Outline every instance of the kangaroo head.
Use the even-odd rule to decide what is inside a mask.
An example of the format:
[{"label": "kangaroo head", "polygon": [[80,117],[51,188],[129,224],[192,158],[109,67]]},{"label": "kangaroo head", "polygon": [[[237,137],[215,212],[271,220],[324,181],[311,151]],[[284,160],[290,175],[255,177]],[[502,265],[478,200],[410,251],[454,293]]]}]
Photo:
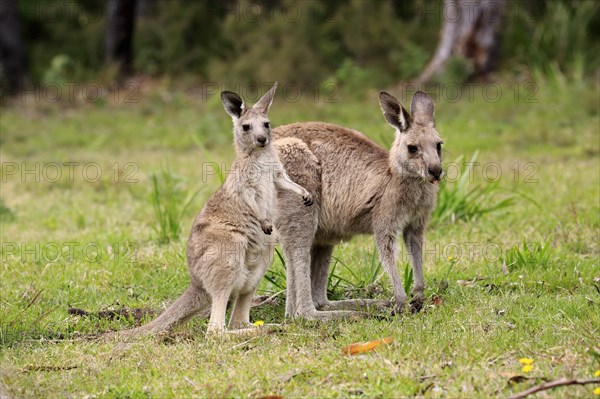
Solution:
[{"label": "kangaroo head", "polygon": [[442,140],[435,127],[434,118],[434,106],[430,96],[418,90],[413,96],[410,115],[395,97],[385,92],[380,92],[380,105],[385,118],[390,125],[396,129],[396,137],[390,151],[390,159],[391,165],[400,175],[416,177],[435,184],[439,183],[443,173],[442,168]]},{"label": "kangaroo head", "polygon": [[234,141],[238,149],[247,152],[251,152],[255,149],[265,147],[271,143],[271,128],[270,121],[267,114],[272,103],[277,86],[277,81],[274,85],[267,93],[266,92],[254,106],[250,108],[246,108],[244,102],[240,96],[233,92],[227,91],[221,92],[221,99],[227,113],[232,116],[234,128]]}]

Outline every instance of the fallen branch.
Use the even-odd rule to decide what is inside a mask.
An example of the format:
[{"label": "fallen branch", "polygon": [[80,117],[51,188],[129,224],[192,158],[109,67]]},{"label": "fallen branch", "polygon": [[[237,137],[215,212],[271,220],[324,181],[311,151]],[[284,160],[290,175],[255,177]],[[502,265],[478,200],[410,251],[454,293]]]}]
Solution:
[{"label": "fallen branch", "polygon": [[[140,321],[147,316],[154,316],[158,313],[156,310],[147,308],[133,308],[129,309],[124,307],[119,309],[94,312],[89,312],[85,310],[77,308],[69,308],[67,312],[71,315],[83,317],[94,317],[102,319],[107,319],[111,320],[119,317],[128,318],[133,318],[136,323]],[[254,298],[251,306],[252,308],[265,306],[266,305],[275,305],[277,302],[275,298],[285,292],[285,289],[270,296],[258,296]],[[210,315],[210,308],[198,314],[202,318],[208,318]],[[30,303],[30,304],[34,302],[41,292],[41,289]]]},{"label": "fallen branch", "polygon": [[576,385],[596,384],[600,384],[600,378],[588,379],[574,379],[562,378],[555,380],[551,381],[538,385],[514,395],[509,397],[509,399],[520,399],[537,392],[563,386]]},{"label": "fallen branch", "polygon": [[143,318],[148,315],[154,316],[157,312],[151,309],[137,308],[127,309],[129,308],[122,308],[114,310],[110,310],[95,312],[88,312],[82,309],[74,308],[69,308],[68,313],[72,315],[84,317],[95,317],[103,319],[108,319],[112,320],[118,317],[130,318],[131,316],[137,323]]},{"label": "fallen branch", "polygon": [[264,296],[254,297],[252,303],[251,307],[260,307],[267,304],[271,305],[272,304],[276,304],[275,298],[281,294],[285,292],[285,290],[282,290],[270,296]]},{"label": "fallen branch", "polygon": [[33,365],[28,365],[21,370],[21,372],[25,373],[35,371],[58,371],[71,370],[76,368],[79,366],[53,366]]}]

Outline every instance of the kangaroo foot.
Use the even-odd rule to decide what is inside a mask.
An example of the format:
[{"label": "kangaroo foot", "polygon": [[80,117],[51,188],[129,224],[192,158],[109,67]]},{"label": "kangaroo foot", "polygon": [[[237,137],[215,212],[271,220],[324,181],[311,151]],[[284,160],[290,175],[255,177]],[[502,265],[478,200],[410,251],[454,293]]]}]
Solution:
[{"label": "kangaroo foot", "polygon": [[352,300],[328,301],[317,308],[322,311],[339,310],[367,310],[367,311],[372,309],[377,310],[385,310],[391,306],[391,302],[386,300],[362,299],[350,299]]}]

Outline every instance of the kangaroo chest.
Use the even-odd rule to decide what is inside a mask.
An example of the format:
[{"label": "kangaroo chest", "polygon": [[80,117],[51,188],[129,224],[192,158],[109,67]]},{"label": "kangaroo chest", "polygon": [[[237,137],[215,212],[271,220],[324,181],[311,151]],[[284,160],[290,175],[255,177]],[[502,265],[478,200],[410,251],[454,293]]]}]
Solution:
[{"label": "kangaroo chest", "polygon": [[257,163],[243,172],[247,194],[252,197],[257,204],[265,211],[267,215],[271,215],[274,209],[275,203],[275,192],[276,194],[274,179],[275,165],[271,163],[266,162],[264,163]]},{"label": "kangaroo chest", "polygon": [[[264,152],[260,154],[253,154],[249,157],[237,159],[227,182],[229,192],[235,192],[232,197],[236,200],[228,206],[229,217],[240,228],[245,238],[247,252],[253,259],[261,256],[267,246],[272,245],[273,234],[269,235],[263,231],[261,223],[274,221],[273,213],[275,209],[275,174],[277,167],[281,168],[277,158],[273,158],[269,153]],[[256,262],[248,262],[251,264]]]},{"label": "kangaroo chest", "polygon": [[378,220],[373,221],[376,223],[380,221],[388,225],[390,229],[396,231],[403,230],[407,225],[420,226],[426,224],[430,214],[435,205],[437,187],[427,183],[418,183],[402,185],[396,191],[391,193],[388,197],[383,199],[381,210],[378,214]]}]

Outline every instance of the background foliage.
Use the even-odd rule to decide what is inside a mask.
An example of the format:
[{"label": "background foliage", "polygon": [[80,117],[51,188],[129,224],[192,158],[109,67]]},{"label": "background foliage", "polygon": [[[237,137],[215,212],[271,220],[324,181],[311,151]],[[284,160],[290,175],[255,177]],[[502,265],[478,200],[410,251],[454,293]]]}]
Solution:
[{"label": "background foliage", "polygon": [[[443,16],[441,0],[389,1],[337,0],[227,1],[146,0],[139,3],[134,35],[135,70],[141,74],[180,76],[189,75],[215,81],[292,81],[301,86],[314,89],[324,81],[331,81],[357,89],[367,83],[380,86],[417,77],[435,49]],[[508,0],[505,22],[501,70],[517,72],[536,70],[546,73],[554,69],[571,73],[589,73],[595,71],[599,62],[600,32],[599,3],[594,1],[562,0],[517,2]],[[57,77],[56,57],[62,57],[64,74],[75,80],[107,75],[102,62],[102,46],[104,34],[104,2],[100,0],[70,0],[62,3],[53,0],[19,2],[23,31],[34,82]]]}]

